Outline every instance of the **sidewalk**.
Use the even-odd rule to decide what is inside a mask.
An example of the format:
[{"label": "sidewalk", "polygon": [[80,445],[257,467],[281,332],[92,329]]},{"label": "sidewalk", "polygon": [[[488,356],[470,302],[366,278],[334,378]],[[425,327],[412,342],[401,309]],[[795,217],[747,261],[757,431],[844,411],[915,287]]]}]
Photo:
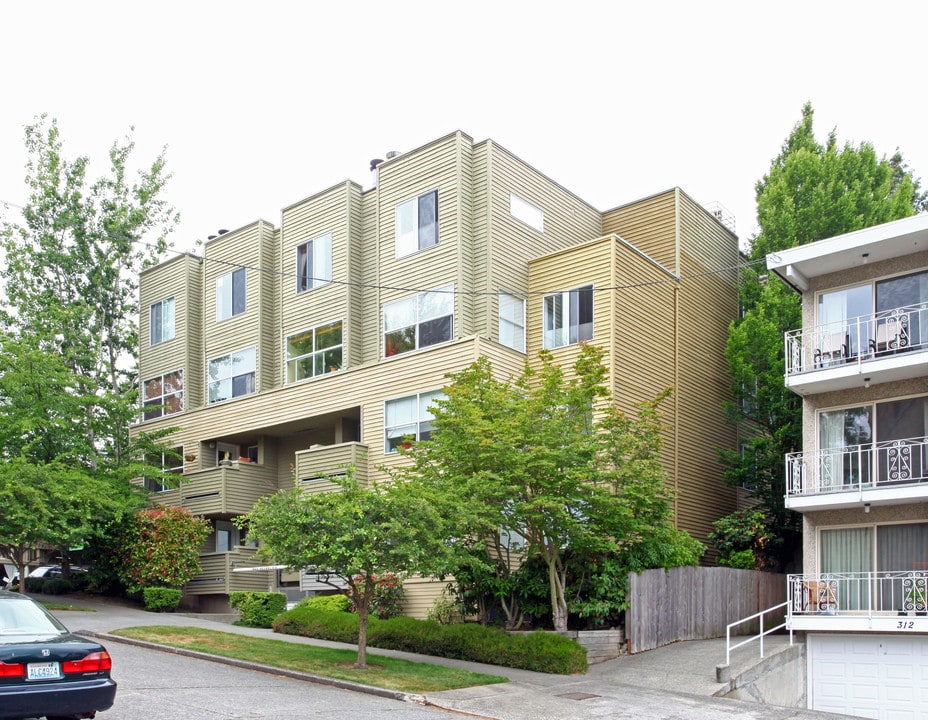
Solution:
[{"label": "sidewalk", "polygon": [[[432,693],[426,698],[309,677],[304,679],[334,684],[354,690],[374,692],[479,717],[500,720],[572,720],[583,717],[629,718],[647,716],[650,720],[715,718],[779,720],[805,718],[835,718],[830,714],[712,697],[727,687],[715,682],[715,666],[725,661],[725,639],[676,643],[662,648],[593,665],[584,676],[564,676],[373,648],[369,652],[505,676],[511,682]],[[354,648],[350,645],[274,633],[270,630],[231,625],[227,616],[183,614],[154,614],[117,601],[76,599],[74,604],[92,608],[93,612],[65,611],[57,613],[64,623],[76,633],[104,635],[107,642],[127,642],[109,632],[124,627],[160,624],[201,627],[225,632],[328,647]],[[755,644],[736,650],[732,658],[732,676],[761,661]],[[788,647],[788,637],[767,637],[764,654],[769,657]]]}]

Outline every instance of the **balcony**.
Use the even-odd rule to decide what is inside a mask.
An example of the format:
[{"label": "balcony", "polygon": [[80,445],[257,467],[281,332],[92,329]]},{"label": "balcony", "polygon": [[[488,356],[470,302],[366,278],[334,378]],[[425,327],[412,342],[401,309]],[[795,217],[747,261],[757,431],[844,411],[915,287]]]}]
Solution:
[{"label": "balcony", "polygon": [[311,493],[328,491],[338,487],[327,478],[346,474],[347,467],[354,467],[354,478],[363,486],[368,485],[368,450],[366,445],[356,442],[348,442],[339,444],[314,447],[295,453],[295,469],[297,484],[307,492]]},{"label": "balcony", "polygon": [[786,385],[799,394],[816,393],[859,387],[866,381],[874,384],[925,376],[928,359],[928,302],[804,329],[785,333]]},{"label": "balcony", "polygon": [[787,576],[788,590],[787,627],[792,631],[879,632],[928,632],[928,571],[917,570],[893,572],[802,574]]},{"label": "balcony", "polygon": [[791,453],[786,456],[786,474],[787,484],[786,507],[799,511],[859,507],[863,504],[882,505],[900,504],[928,500],[928,438],[919,437],[801,453]]},{"label": "balcony", "polygon": [[231,552],[206,553],[200,555],[200,572],[185,587],[185,592],[190,595],[225,594],[235,591],[256,591],[265,592],[272,589],[276,582],[275,570],[265,570],[254,572],[233,572],[234,568],[251,567],[262,566],[256,557],[256,550],[250,547],[238,546]]},{"label": "balcony", "polygon": [[263,464],[236,462],[228,466],[220,466],[181,475],[179,487],[158,493],[156,499],[159,504],[182,507],[197,515],[237,515],[249,512],[259,498],[277,491],[276,470]]}]

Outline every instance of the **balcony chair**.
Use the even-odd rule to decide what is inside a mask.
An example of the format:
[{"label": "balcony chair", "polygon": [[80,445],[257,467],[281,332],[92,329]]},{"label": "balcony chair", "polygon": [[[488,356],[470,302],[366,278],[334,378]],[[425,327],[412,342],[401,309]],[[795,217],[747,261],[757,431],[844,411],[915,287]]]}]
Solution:
[{"label": "balcony chair", "polygon": [[848,357],[848,337],[846,333],[831,333],[822,337],[819,347],[815,349],[813,360],[816,367],[822,367]]}]

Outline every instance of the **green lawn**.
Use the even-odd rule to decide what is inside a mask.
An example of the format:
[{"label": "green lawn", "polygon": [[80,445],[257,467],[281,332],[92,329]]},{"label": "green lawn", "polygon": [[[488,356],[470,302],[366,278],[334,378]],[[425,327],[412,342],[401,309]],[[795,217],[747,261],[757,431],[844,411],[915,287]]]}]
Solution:
[{"label": "green lawn", "polygon": [[61,611],[73,611],[96,612],[96,609],[84,607],[65,602],[55,601],[42,601],[41,604],[47,609],[52,612]]},{"label": "green lawn", "polygon": [[160,644],[259,663],[266,665],[410,693],[426,693],[472,686],[507,682],[505,677],[483,674],[427,663],[414,662],[367,653],[368,669],[356,669],[352,667],[357,655],[354,650],[334,649],[277,640],[267,639],[181,626],[144,626],[116,630],[113,634]]}]

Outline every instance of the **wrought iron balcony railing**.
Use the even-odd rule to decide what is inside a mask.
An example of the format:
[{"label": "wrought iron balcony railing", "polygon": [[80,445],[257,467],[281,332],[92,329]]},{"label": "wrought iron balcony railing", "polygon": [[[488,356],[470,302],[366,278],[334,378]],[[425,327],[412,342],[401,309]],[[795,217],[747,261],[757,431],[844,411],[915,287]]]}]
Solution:
[{"label": "wrought iron balcony railing", "polygon": [[803,615],[865,616],[910,614],[917,615],[928,614],[928,568],[922,570],[886,572],[807,574],[788,575],[788,621],[792,616]]}]

